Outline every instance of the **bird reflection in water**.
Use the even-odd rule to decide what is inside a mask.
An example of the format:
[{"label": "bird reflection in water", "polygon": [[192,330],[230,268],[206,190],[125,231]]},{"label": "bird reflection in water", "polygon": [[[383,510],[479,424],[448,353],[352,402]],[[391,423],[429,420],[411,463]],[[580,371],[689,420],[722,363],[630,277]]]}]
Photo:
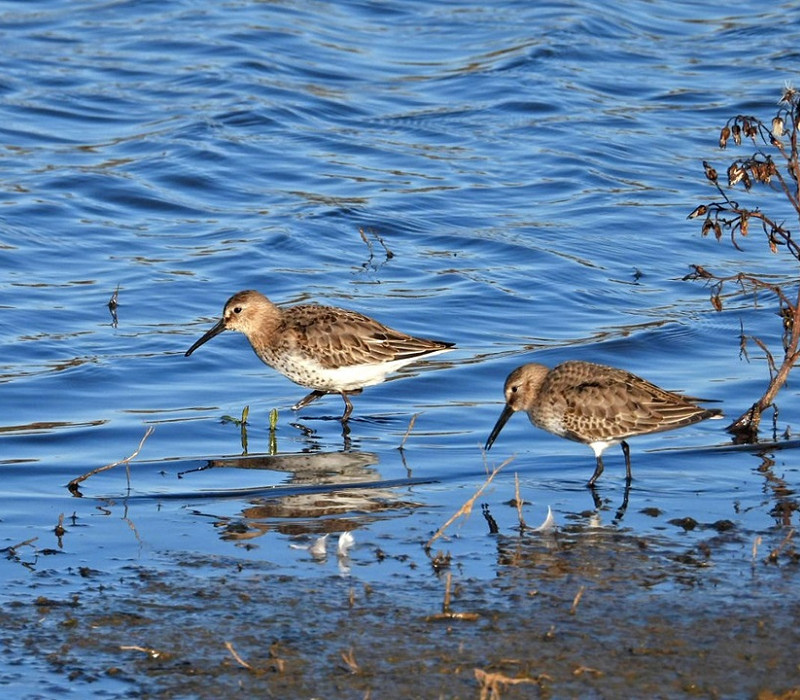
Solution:
[{"label": "bird reflection in water", "polygon": [[378,454],[367,452],[321,452],[296,454],[249,456],[211,460],[201,469],[222,468],[251,469],[286,472],[292,475],[283,484],[258,491],[258,496],[248,496],[248,504],[238,517],[216,517],[214,523],[224,540],[244,541],[259,537],[271,530],[294,537],[319,536],[328,533],[340,533],[357,529],[376,519],[376,514],[389,510],[415,508],[418,504],[399,498],[395,482],[389,485],[373,467],[379,460]]}]

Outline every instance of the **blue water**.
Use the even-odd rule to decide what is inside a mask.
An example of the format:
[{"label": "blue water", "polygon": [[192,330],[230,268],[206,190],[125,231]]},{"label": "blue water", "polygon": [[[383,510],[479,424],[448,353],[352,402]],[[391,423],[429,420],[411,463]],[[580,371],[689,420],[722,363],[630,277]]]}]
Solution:
[{"label": "blue water", "polygon": [[[533,524],[550,505],[562,526],[594,505],[584,484],[594,468],[590,450],[534,430],[521,415],[512,419],[485,460],[480,448],[500,412],[504,377],[521,362],[583,359],[623,366],[660,384],[719,401],[731,419],[757,399],[769,375],[761,353],[739,357],[740,326],[774,344],[780,331],[770,304],[731,300],[717,314],[701,284],[681,280],[695,263],[724,274],[744,269],[791,277],[796,269],[753,234],[739,250],[703,237],[687,213],[714,195],[700,164],[707,159],[723,171],[732,154],[717,149],[718,130],[733,114],[751,113],[770,121],[785,82],[799,82],[800,8],[795,3],[621,2],[608,7],[588,2],[264,2],[0,1],[0,345],[0,542],[4,548],[35,538],[19,559],[0,560],[7,602],[26,597],[39,578],[81,565],[110,573],[130,562],[160,570],[175,550],[270,561],[293,576],[314,576],[318,571],[275,523],[296,522],[300,532],[319,530],[319,514],[306,511],[286,469],[213,469],[176,476],[207,457],[242,453],[241,430],[223,419],[249,406],[248,453],[371,455],[343,469],[360,485],[339,529],[359,528],[355,540],[395,547],[424,561],[420,545],[480,486],[489,467],[516,456],[481,498],[502,512],[501,530],[515,527],[515,512],[500,509],[513,495],[517,471]],[[407,332],[456,342],[458,349],[407,376],[357,395],[349,435],[342,436],[340,399],[330,396],[297,415],[289,409],[305,392],[259,362],[241,335],[223,334],[186,359],[182,354],[218,317],[232,292],[255,287],[280,304],[313,301],[355,308]],[[609,451],[599,493],[612,507],[598,515],[604,526],[693,537],[666,524],[673,518],[733,521],[742,534],[718,564],[733,583],[720,589],[725,599],[736,599],[738,566],[750,565],[754,540],[777,547],[793,524],[774,516],[776,499],[753,451],[729,451],[722,421],[632,441],[635,482],[623,524],[611,522],[623,491],[621,454]],[[494,576],[493,549],[475,513],[448,545],[468,576]],[[89,478],[76,498],[65,489],[69,479],[132,454],[148,426],[155,426],[132,469],[129,493],[123,466]],[[292,513],[247,515],[255,499],[282,485],[302,503]],[[266,524],[245,549],[206,516]],[[792,383],[779,396],[779,432],[800,422],[800,403]],[[798,479],[797,451],[789,446],[771,455],[791,494]],[[760,191],[752,200],[793,221],[780,197]],[[391,574],[357,560],[351,575],[377,582]],[[53,530],[60,514],[76,516],[59,548]],[[280,412],[272,447],[267,413]],[[118,289],[117,324],[106,305]],[[342,483],[336,469],[320,483]]]}]

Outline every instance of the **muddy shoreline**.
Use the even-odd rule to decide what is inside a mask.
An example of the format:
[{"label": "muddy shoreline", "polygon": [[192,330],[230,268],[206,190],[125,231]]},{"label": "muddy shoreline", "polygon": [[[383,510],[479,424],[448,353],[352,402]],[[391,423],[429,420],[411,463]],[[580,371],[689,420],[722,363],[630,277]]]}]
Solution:
[{"label": "muddy shoreline", "polygon": [[[576,526],[554,535],[497,535],[496,575],[492,578],[461,578],[458,560],[437,574],[421,551],[419,559],[406,561],[408,574],[377,585],[361,583],[356,575],[303,579],[238,559],[176,554],[170,567],[127,566],[115,574],[80,569],[56,575],[41,569],[5,609],[2,626],[8,668],[36,665],[53,683],[49,690],[30,688],[29,698],[80,687],[99,696],[214,698],[239,693],[254,697],[307,698],[475,698],[494,687],[502,698],[555,697],[795,697],[800,686],[797,651],[800,646],[800,608],[791,589],[798,565],[794,552],[784,552],[776,563],[762,557],[748,563],[749,575],[737,581],[714,570],[714,541],[742,536],[730,531],[710,538],[708,546],[684,551],[665,539],[640,537],[626,532]],[[452,574],[451,619],[441,615],[447,571]],[[372,565],[379,566],[382,553],[375,551]]]}]

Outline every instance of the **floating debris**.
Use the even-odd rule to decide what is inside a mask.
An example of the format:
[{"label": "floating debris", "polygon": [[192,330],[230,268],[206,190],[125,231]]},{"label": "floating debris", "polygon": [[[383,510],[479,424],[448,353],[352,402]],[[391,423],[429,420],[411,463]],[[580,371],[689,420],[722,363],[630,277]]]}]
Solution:
[{"label": "floating debris", "polygon": [[117,328],[118,324],[117,307],[118,309],[118,300],[119,284],[108,302],[107,305],[111,314],[112,320],[111,324],[113,328]]}]

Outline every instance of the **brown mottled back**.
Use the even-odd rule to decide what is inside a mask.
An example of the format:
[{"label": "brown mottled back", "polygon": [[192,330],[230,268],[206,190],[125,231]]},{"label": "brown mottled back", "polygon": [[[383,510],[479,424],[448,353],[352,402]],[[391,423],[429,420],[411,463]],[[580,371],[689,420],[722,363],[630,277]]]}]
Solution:
[{"label": "brown mottled back", "polygon": [[608,446],[621,442],[625,458],[628,483],[631,478],[630,454],[626,439],[638,435],[675,429],[709,418],[719,417],[722,411],[695,406],[695,399],[665,390],[625,370],[582,361],[567,361],[551,369],[541,364],[531,363],[518,367],[509,374],[505,384],[505,407],[486,441],[485,449],[489,450],[513,412],[525,411],[534,425],[555,435],[589,445],[596,455],[596,469],[588,485],[592,487],[604,469],[601,455]]}]

